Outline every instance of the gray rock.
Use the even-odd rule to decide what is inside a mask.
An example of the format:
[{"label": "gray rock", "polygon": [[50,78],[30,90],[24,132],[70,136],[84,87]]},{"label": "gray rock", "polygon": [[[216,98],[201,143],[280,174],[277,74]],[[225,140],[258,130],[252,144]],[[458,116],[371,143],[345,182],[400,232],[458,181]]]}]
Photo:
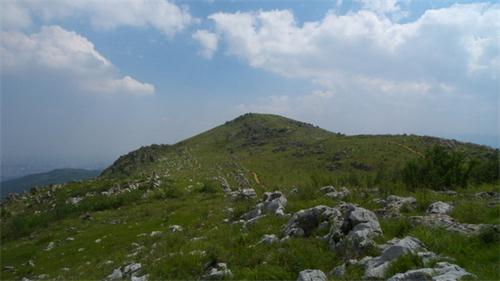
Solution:
[{"label": "gray rock", "polygon": [[143,266],[139,263],[132,263],[130,264],[125,266],[123,270],[123,273],[128,274],[128,273],[132,273],[138,271]]},{"label": "gray rock", "polygon": [[402,197],[394,195],[390,195],[384,200],[379,200],[379,204],[380,203],[384,204],[384,208],[376,212],[384,217],[398,217],[401,215],[400,213],[403,208],[410,209],[415,209],[417,201],[414,197]]},{"label": "gray rock", "polygon": [[489,191],[487,192],[479,192],[474,195],[477,197],[483,199],[492,200],[490,199],[496,200],[500,200],[500,192],[493,191]]},{"label": "gray rock", "polygon": [[202,280],[221,280],[225,278],[232,278],[233,274],[232,274],[231,270],[228,269],[226,264],[224,263],[218,263],[214,265],[210,265],[206,268],[206,272],[204,276],[202,276]]},{"label": "gray rock", "polygon": [[298,276],[297,281],[327,281],[327,278],[325,274],[320,270],[307,269],[302,271],[301,271]]},{"label": "gray rock", "polygon": [[431,214],[426,216],[418,216],[410,217],[410,221],[414,224],[420,224],[425,225],[431,227],[436,227],[443,228],[449,231],[455,232],[467,235],[471,235],[478,234],[481,230],[491,225],[483,224],[469,224],[456,222],[454,219],[447,215],[443,214]]},{"label": "gray rock", "polygon": [[49,251],[53,249],[55,245],[55,244],[54,242],[50,242],[45,249],[45,251]]},{"label": "gray rock", "polygon": [[342,199],[350,194],[350,192],[346,187],[342,187],[340,191],[335,191],[326,193],[325,195],[330,198],[333,199]]},{"label": "gray rock", "polygon": [[440,201],[438,201],[433,203],[427,208],[426,213],[429,214],[449,214],[453,209],[453,208],[450,204]]},{"label": "gray rock", "polygon": [[179,225],[170,225],[169,228],[170,231],[173,232],[179,232],[183,230],[183,228]]},{"label": "gray rock", "polygon": [[335,192],[336,192],[336,189],[332,186],[325,186],[321,188],[320,187],[320,191],[326,194],[326,193]]},{"label": "gray rock", "polygon": [[110,280],[117,280],[122,279],[123,275],[123,274],[120,268],[116,268],[118,269],[114,269],[112,273],[106,277]]},{"label": "gray rock", "polygon": [[276,235],[272,234],[264,234],[262,238],[259,242],[259,243],[272,244],[280,241]]},{"label": "gray rock", "polygon": [[265,192],[261,201],[257,204],[255,208],[242,216],[241,218],[246,221],[254,221],[264,214],[273,214],[281,216],[285,215],[284,211],[287,201],[286,197],[279,191],[275,191],[273,192]]},{"label": "gray rock", "polygon": [[364,263],[365,272],[364,274],[364,278],[383,278],[386,271],[390,264],[402,256],[410,253],[415,254],[420,250],[426,251],[422,243],[418,239],[408,236],[406,238],[400,239],[395,238],[387,242],[387,244],[383,246],[383,250],[380,256],[368,259]]},{"label": "gray rock", "polygon": [[459,280],[465,276],[474,276],[455,264],[451,264],[447,262],[438,262],[434,268],[424,268],[412,270],[408,271],[404,273],[398,273],[387,280],[390,281],[418,281],[422,280],[443,281],[450,281]]},{"label": "gray rock", "polygon": [[339,210],[322,205],[321,205],[307,209],[304,209],[297,212],[291,217],[284,229],[285,236],[293,236],[298,237],[305,236],[309,236],[313,230],[314,230],[324,223],[328,225],[330,220],[333,220],[336,215],[338,217],[342,215]]},{"label": "gray rock", "polygon": [[141,276],[131,276],[131,281],[147,281],[148,279],[148,275],[145,275]]},{"label": "gray rock", "polygon": [[350,204],[342,204],[339,208],[341,216],[334,216],[332,226],[328,235],[328,240],[331,250],[343,250],[352,254],[360,254],[362,251],[370,246],[374,245],[373,238],[382,234],[382,231],[376,215],[372,212],[366,209]]},{"label": "gray rock", "polygon": [[256,193],[254,189],[250,188],[246,188],[241,190],[230,192],[231,197],[234,199],[249,199],[254,198],[256,197]]},{"label": "gray rock", "polygon": [[432,276],[433,270],[430,268],[423,268],[421,269],[411,270],[404,273],[398,273],[386,280],[389,281],[431,281],[433,280]]},{"label": "gray rock", "polygon": [[346,265],[345,263],[341,265],[336,267],[332,270],[331,274],[337,277],[341,277],[345,275],[346,271]]}]

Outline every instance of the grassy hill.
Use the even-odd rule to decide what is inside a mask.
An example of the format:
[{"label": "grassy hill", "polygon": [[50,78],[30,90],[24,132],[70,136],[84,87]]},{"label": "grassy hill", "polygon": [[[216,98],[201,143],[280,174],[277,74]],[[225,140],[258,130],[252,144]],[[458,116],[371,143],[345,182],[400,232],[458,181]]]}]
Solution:
[{"label": "grassy hill", "polygon": [[238,185],[236,178],[242,175],[250,182],[256,183],[257,178],[260,185],[276,188],[284,186],[309,184],[314,177],[336,184],[355,184],[372,185],[377,177],[390,176],[398,172],[407,161],[421,156],[428,149],[435,145],[442,145],[470,156],[481,158],[496,152],[489,147],[426,136],[406,135],[365,135],[349,136],[324,130],[315,126],[276,115],[258,114],[246,114],[229,122],[186,140],[173,145],[154,145],[141,148],[121,157],[112,165],[103,171],[101,177],[106,178],[134,177],[147,174],[169,175],[177,180],[187,179],[198,180],[214,177],[226,177],[230,184]]},{"label": "grassy hill", "polygon": [[0,191],[2,195],[2,198],[8,195],[9,193],[14,192],[20,193],[28,190],[33,187],[38,186],[43,186],[51,184],[59,184],[64,183],[70,181],[78,181],[90,179],[98,176],[100,172],[99,170],[71,169],[57,169],[47,172],[34,174],[21,177],[14,179],[8,180],[0,183]]},{"label": "grassy hill", "polygon": [[[381,207],[377,203],[389,195],[414,196],[417,202],[414,209],[404,211],[401,217],[379,217],[384,236],[378,238],[377,243],[383,243],[391,238],[411,235],[421,240],[429,250],[449,258],[482,280],[498,280],[499,242],[496,234],[461,235],[447,230],[411,224],[410,216],[424,215],[429,204],[436,201],[451,202],[454,207],[451,217],[459,223],[496,224],[500,223],[500,206],[493,201],[474,195],[480,191],[498,191],[498,183],[470,184],[466,187],[449,186],[444,188],[456,189],[458,194],[437,192],[426,188],[407,189],[401,180],[401,169],[411,160],[422,158],[430,147],[439,145],[479,160],[498,155],[498,151],[488,147],[437,138],[411,135],[372,135],[346,136],[276,115],[246,114],[201,134],[172,145],[153,145],[141,148],[121,157],[96,179],[37,189],[2,202],[1,217],[1,279],[74,279],[103,280],[117,268],[132,263],[142,263],[141,274],[147,274],[151,280],[199,280],[207,263],[226,262],[236,280],[295,280],[300,271],[309,268],[319,269],[327,273],[347,259],[341,253],[330,250],[326,242],[315,237],[326,233],[319,231],[308,237],[291,239],[271,245],[259,242],[264,234],[275,234],[280,237],[289,217],[269,215],[245,226],[238,222],[240,216],[254,208],[264,192],[278,190],[287,196],[286,213],[292,214],[302,209],[322,205],[336,207],[344,200],[373,211]],[[345,186],[352,192],[344,199],[332,199],[319,192],[324,185]],[[258,197],[245,200],[234,199],[222,190],[228,187],[234,190],[248,187],[255,190]],[[361,279],[362,273],[358,267],[352,267],[345,277],[328,276],[332,280],[346,280]],[[401,263],[391,271],[402,272],[416,265]],[[171,231],[174,225],[182,226],[182,231]]]}]

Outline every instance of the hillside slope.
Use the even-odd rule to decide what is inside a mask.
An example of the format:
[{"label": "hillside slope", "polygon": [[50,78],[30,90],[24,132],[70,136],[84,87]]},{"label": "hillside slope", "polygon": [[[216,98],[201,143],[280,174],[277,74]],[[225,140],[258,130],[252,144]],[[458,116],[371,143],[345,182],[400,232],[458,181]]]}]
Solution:
[{"label": "hillside slope", "polygon": [[[377,274],[376,280],[387,279],[395,274],[425,267],[454,270],[458,277],[470,272],[480,280],[500,280],[499,234],[500,212],[498,183],[470,185],[465,188],[447,187],[455,190],[406,189],[398,178],[401,166],[410,160],[419,158],[425,150],[437,144],[479,159],[498,155],[498,151],[487,147],[436,138],[406,135],[348,136],[323,130],[312,125],[273,115],[247,114],[201,134],[172,145],[153,145],[141,148],[121,157],[95,179],[37,188],[1,201],[1,280],[176,280],[232,279],[237,280],[296,280],[300,272],[307,269],[318,269],[327,274],[329,280],[361,280],[369,274]],[[399,250],[393,259],[375,272],[369,273],[368,256],[376,257],[372,263],[382,259],[381,252],[392,244],[403,243],[413,249]],[[425,280],[430,280],[429,269],[421,273]]]},{"label": "hillside slope", "polygon": [[348,136],[327,131],[312,125],[275,115],[263,114],[246,114],[229,122],[186,140],[173,145],[154,145],[141,148],[121,157],[111,166],[103,171],[101,178],[120,178],[155,173],[159,175],[169,175],[177,180],[184,179],[200,180],[211,177],[224,178],[232,185],[241,185],[240,180],[254,182],[256,178],[265,186],[275,187],[305,184],[309,182],[312,175],[317,175],[339,184],[356,183],[351,181],[355,178],[367,183],[378,174],[385,174],[394,172],[410,159],[421,157],[424,151],[435,145],[442,145],[470,156],[479,157],[495,153],[493,149],[484,146],[425,136],[405,135],[366,135]]}]

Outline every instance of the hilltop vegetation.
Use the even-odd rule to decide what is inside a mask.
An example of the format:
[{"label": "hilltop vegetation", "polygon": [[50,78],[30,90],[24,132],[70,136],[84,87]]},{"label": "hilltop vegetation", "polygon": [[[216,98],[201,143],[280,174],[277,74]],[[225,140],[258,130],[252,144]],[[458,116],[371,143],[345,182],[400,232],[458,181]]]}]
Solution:
[{"label": "hilltop vegetation", "polygon": [[[346,201],[377,214],[382,233],[372,239],[380,245],[395,237],[400,238],[410,235],[420,240],[428,250],[442,256],[483,280],[499,280],[500,276],[497,266],[500,261],[498,233],[500,210],[498,203],[498,151],[488,147],[435,138],[410,135],[348,136],[323,130],[312,125],[273,115],[247,114],[225,124],[173,145],[153,145],[141,148],[121,157],[96,179],[40,188],[2,202],[1,225],[2,280],[27,278],[32,279],[77,279],[102,280],[118,269],[129,279],[124,266],[141,263],[137,276],[147,276],[151,279],[199,279],[218,263],[226,263],[233,275],[224,275],[227,279],[280,280],[295,280],[300,271],[309,268],[328,272],[352,258],[361,259],[364,255],[378,256],[381,252],[376,246],[351,257],[338,250],[330,250],[330,242],[317,238],[331,233],[334,224],[321,228],[320,221],[312,221],[305,237],[292,237],[276,243],[260,242],[264,235],[274,234],[279,239],[286,237],[284,229],[296,212],[322,205],[338,209]],[[291,216],[268,213],[252,222],[246,219],[256,211],[265,192],[279,190],[286,200],[282,210]],[[404,256],[393,263],[383,278],[424,266],[419,258]],[[327,274],[331,280],[349,280],[363,278],[364,270],[360,263],[347,267],[344,275]],[[411,205],[391,209],[389,194],[415,198]],[[435,201],[447,202],[453,207],[445,214],[433,215],[427,208]],[[425,223],[425,219],[440,223],[438,227]],[[336,186],[333,190],[321,188],[329,185]]]}]

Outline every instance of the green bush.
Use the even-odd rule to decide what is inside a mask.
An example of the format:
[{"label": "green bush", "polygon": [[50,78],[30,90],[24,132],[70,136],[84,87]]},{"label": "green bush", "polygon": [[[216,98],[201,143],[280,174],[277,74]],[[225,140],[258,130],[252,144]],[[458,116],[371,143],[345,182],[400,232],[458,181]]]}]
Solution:
[{"label": "green bush", "polygon": [[471,163],[462,153],[449,150],[441,146],[434,146],[426,152],[423,157],[409,161],[403,169],[402,174],[403,182],[411,189],[415,189],[421,187],[428,187],[436,190],[443,189],[453,189],[457,187],[466,187],[469,180],[471,168]]},{"label": "green bush", "polygon": [[198,190],[198,192],[202,193],[206,193],[210,194],[217,193],[218,191],[218,189],[215,183],[212,181],[204,180],[206,181],[203,181],[201,186]]}]

